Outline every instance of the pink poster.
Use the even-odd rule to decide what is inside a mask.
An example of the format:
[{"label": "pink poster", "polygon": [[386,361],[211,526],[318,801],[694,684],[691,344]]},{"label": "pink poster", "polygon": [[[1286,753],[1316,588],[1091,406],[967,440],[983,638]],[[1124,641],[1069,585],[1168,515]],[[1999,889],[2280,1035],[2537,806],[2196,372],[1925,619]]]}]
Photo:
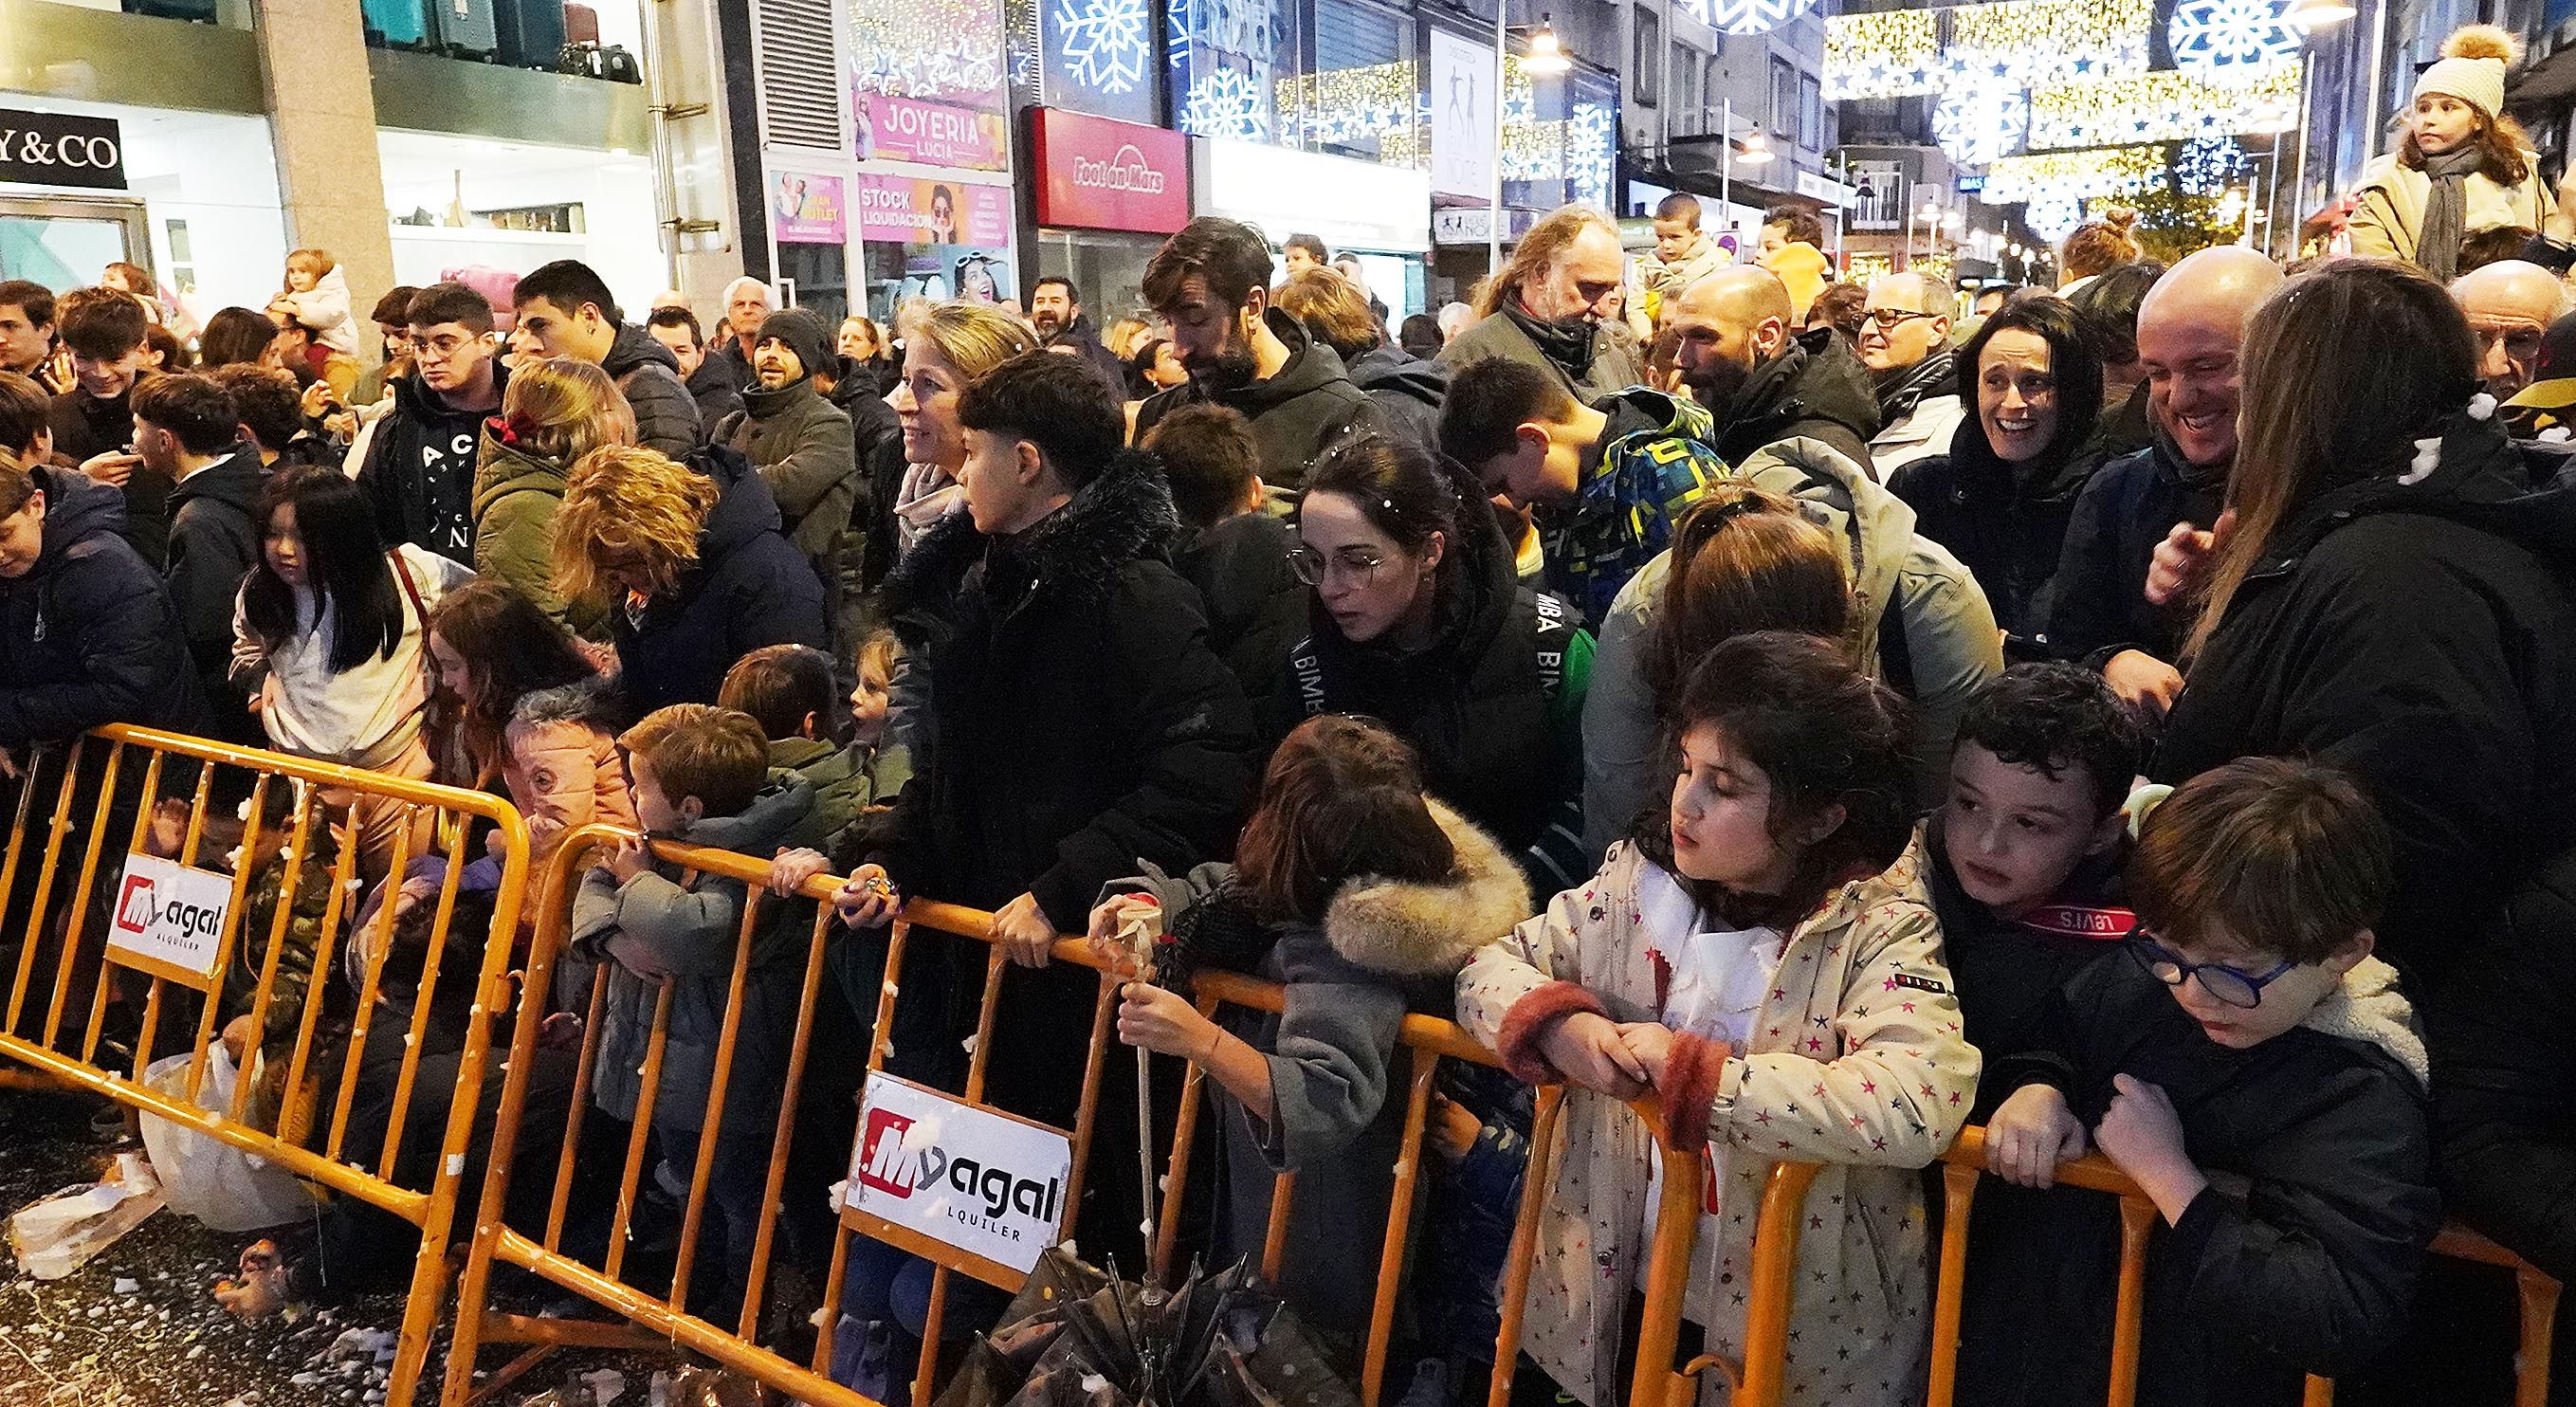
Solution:
[{"label": "pink poster", "polygon": [[847,243],[847,209],[840,177],[791,172],[773,173],[771,212],[773,239],[779,243]]},{"label": "pink poster", "polygon": [[861,174],[858,178],[857,199],[860,237],[867,240],[912,245],[947,245],[1001,248],[1009,244],[1012,221],[1010,188],[890,175]]},{"label": "pink poster", "polygon": [[858,158],[908,161],[928,165],[1001,171],[1009,166],[1005,118],[999,113],[938,102],[879,94],[864,94],[859,107]]}]

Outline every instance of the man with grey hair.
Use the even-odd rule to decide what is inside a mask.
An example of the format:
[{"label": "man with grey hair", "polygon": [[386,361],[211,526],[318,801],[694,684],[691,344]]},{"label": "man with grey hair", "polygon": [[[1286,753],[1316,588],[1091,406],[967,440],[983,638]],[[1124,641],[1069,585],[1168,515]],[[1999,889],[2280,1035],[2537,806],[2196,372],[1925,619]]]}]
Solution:
[{"label": "man with grey hair", "polygon": [[756,385],[757,377],[752,366],[760,326],[778,306],[769,286],[759,279],[743,275],[726,284],[723,294],[724,315],[723,330],[726,334],[708,354],[726,360],[738,386]]},{"label": "man with grey hair", "polygon": [[1955,380],[1955,356],[1949,344],[1954,300],[1946,287],[1920,274],[1909,272],[1881,276],[1870,284],[1857,345],[1858,356],[1876,388],[1883,427],[1870,443],[1870,454],[1882,477],[1915,460],[1947,452],[1965,413]]},{"label": "man with grey hair", "polygon": [[1616,225],[1599,209],[1571,203],[1546,215],[1524,236],[1477,306],[1482,318],[1446,344],[1438,360],[1455,367],[1485,356],[1500,356],[1551,370],[1570,394],[1586,402],[1641,382],[1646,372],[1632,342],[1612,333],[1625,291],[1625,259]]},{"label": "man with grey hair", "polygon": [[2485,389],[2500,402],[2509,401],[2532,382],[2543,338],[2551,324],[2571,310],[2567,287],[2555,274],[2540,266],[2516,259],[2485,265],[2452,281],[2449,292],[2466,317],[2479,345]]}]

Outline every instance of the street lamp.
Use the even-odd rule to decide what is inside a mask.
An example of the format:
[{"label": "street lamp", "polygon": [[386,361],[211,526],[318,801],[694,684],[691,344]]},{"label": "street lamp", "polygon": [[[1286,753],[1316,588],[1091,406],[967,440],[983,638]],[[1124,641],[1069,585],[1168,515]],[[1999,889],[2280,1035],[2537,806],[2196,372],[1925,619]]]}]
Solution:
[{"label": "street lamp", "polygon": [[1721,132],[1721,218],[1727,221],[1727,229],[1733,230],[1731,196],[1732,165],[1739,159],[1749,165],[1759,165],[1771,161],[1773,154],[1758,123],[1747,123],[1753,129],[1739,142],[1733,133],[1732,97],[1722,101]]},{"label": "street lamp", "polygon": [[2305,33],[2353,19],[2358,11],[2348,0],[2295,0],[2284,17],[2289,24]]},{"label": "street lamp", "polygon": [[1553,30],[1549,12],[1542,12],[1541,21],[1530,37],[1523,61],[1524,72],[1541,77],[1561,75],[1571,69],[1571,62],[1564,52]]},{"label": "street lamp", "polygon": [[[1501,272],[1504,217],[1503,196],[1503,168],[1507,139],[1505,127],[1508,52],[1507,2],[1497,0],[1495,31],[1496,62],[1495,77],[1496,133],[1489,221],[1489,267],[1494,274]],[[1540,22],[1529,34],[1523,62],[1524,72],[1534,78],[1553,77],[1566,73],[1572,65],[1552,27],[1552,15],[1542,11]]]}]

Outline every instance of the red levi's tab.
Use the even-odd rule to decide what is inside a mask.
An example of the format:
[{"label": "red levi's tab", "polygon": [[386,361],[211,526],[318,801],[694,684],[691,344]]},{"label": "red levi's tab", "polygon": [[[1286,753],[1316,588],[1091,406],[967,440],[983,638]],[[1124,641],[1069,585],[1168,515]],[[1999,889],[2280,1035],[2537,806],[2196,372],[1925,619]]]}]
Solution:
[{"label": "red levi's tab", "polygon": [[2023,927],[2055,936],[2103,941],[2121,941],[2135,933],[2138,926],[2134,912],[2125,908],[2064,904],[2042,905],[2021,916],[2017,922]]}]

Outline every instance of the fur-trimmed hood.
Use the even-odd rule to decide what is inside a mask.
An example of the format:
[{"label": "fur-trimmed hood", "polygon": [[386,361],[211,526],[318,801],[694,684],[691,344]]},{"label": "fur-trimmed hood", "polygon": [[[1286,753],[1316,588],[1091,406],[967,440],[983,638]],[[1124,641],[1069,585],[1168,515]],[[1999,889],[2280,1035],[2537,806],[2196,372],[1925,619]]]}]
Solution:
[{"label": "fur-trimmed hood", "polygon": [[2429,1058],[2421,1025],[2407,997],[2400,990],[2397,970],[2381,959],[2368,956],[2345,973],[2341,985],[2321,1001],[2300,1024],[2327,1035],[2363,1042],[2377,1047],[2408,1070],[2422,1088],[2429,1085]]},{"label": "fur-trimmed hood", "polygon": [[1452,878],[1438,882],[1415,882],[1363,876],[1344,885],[1328,905],[1322,928],[1335,954],[1355,964],[1396,977],[1446,976],[1455,973],[1478,948],[1505,935],[1535,911],[1526,878],[1493,838],[1442,803],[1431,800],[1432,815],[1455,847],[1457,866]]},{"label": "fur-trimmed hood", "polygon": [[[1084,602],[1105,597],[1120,568],[1140,558],[1161,558],[1180,523],[1157,459],[1141,451],[1121,449],[1092,481],[1075,492],[1065,506],[1006,547],[1023,561],[1030,580],[1040,588]],[[983,560],[994,541],[975,529],[970,513],[958,512],[947,516],[926,532],[887,580],[890,613],[954,598],[964,586],[970,569]]]}]

